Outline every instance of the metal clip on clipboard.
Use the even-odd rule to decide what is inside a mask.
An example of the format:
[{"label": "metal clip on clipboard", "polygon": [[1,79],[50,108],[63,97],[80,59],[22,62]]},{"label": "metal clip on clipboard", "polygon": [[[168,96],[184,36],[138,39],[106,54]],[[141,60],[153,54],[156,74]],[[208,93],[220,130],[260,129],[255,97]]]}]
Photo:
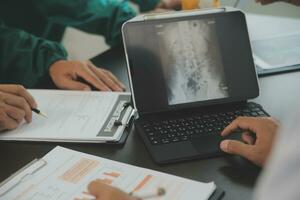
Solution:
[{"label": "metal clip on clipboard", "polygon": [[20,184],[25,181],[31,176],[32,176],[40,170],[45,166],[47,165],[47,161],[46,161],[42,159],[36,159],[31,162],[12,175],[0,184],[0,197],[2,197],[8,193]]},{"label": "metal clip on clipboard", "polygon": [[[130,102],[126,101],[120,101],[117,106],[115,112],[114,110],[113,114],[107,123],[103,131],[107,133],[111,133],[120,130],[123,132],[122,136],[118,142],[118,144],[124,144],[131,129],[133,124],[133,122],[136,116],[136,111],[132,107]],[[112,144],[117,144],[115,143],[117,142],[113,141],[111,142],[107,142],[105,143]]]},{"label": "metal clip on clipboard", "polygon": [[154,13],[143,15],[143,21],[155,20],[160,19],[168,19],[182,17],[194,16],[201,15],[216,13],[222,13],[227,11],[229,9],[226,7],[223,7],[219,8],[209,8],[193,10],[183,11],[175,11],[160,13]]},{"label": "metal clip on clipboard", "polygon": [[[123,126],[126,128],[135,116],[135,110],[131,107],[131,103],[127,101],[123,100],[121,101],[119,101],[118,104],[106,125],[105,124],[104,132],[111,132],[117,128]],[[101,133],[101,130],[100,131]]]},{"label": "metal clip on clipboard", "polygon": [[[130,105],[130,103],[128,102],[124,102],[126,103],[123,103],[122,107],[119,113],[118,114],[118,115],[114,123],[114,126],[119,126],[124,125],[122,122],[122,118],[120,118],[126,114],[124,113],[128,110],[127,109]],[[130,117],[132,117],[131,115]]]}]

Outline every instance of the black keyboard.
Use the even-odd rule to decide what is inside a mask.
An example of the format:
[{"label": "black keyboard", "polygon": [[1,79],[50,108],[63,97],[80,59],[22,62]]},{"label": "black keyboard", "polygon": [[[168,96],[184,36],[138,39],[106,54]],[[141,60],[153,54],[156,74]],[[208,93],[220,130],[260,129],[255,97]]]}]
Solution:
[{"label": "black keyboard", "polygon": [[146,123],[148,124],[142,124],[143,129],[148,137],[150,141],[153,145],[158,145],[171,143],[189,140],[192,136],[201,135],[220,134],[223,129],[239,116],[245,116],[258,117],[267,116],[267,112],[266,114],[258,104],[249,103],[247,107],[226,112],[209,114],[205,115],[189,117],[177,119],[163,120],[165,121]]}]

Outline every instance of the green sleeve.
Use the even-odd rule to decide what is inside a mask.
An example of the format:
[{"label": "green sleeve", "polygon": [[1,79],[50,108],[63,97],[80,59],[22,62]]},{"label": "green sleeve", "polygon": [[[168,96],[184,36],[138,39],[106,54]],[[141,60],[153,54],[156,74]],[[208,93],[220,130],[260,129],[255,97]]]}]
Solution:
[{"label": "green sleeve", "polygon": [[49,66],[58,60],[66,59],[67,55],[65,50],[59,44],[42,39],[29,34],[23,31],[6,27],[0,20],[0,84],[21,84],[28,88],[34,87],[38,84],[43,81],[44,78],[49,76]]},{"label": "green sleeve", "polygon": [[149,11],[152,10],[159,4],[160,0],[130,0],[135,3],[140,7],[140,11],[143,12]]},{"label": "green sleeve", "polygon": [[129,5],[128,1],[114,0],[46,0],[35,0],[35,4],[40,13],[46,17],[49,21],[53,23],[57,23],[66,26],[72,26],[80,29],[87,32],[95,34],[99,34],[104,35],[108,44],[113,45],[121,41],[121,28],[123,23],[136,15],[135,11]]}]

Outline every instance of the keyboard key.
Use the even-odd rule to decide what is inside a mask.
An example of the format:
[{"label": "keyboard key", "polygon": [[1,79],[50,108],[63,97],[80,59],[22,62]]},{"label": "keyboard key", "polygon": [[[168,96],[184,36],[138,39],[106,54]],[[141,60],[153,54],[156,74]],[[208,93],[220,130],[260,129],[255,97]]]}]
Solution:
[{"label": "keyboard key", "polygon": [[182,141],[187,141],[189,139],[188,136],[184,136],[179,139]]},{"label": "keyboard key", "polygon": [[171,143],[170,142],[170,140],[168,139],[162,139],[162,143],[165,144]]}]

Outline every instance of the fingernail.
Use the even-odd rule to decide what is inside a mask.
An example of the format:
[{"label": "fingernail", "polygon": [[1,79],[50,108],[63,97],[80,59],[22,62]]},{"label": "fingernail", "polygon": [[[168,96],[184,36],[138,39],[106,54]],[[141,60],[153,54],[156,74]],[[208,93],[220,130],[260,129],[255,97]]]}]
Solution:
[{"label": "fingernail", "polygon": [[225,151],[226,153],[228,150],[228,144],[229,144],[228,140],[225,140],[221,142],[220,146],[221,150]]},{"label": "fingernail", "polygon": [[28,124],[32,122],[32,118],[25,118],[26,123],[28,123]]}]

